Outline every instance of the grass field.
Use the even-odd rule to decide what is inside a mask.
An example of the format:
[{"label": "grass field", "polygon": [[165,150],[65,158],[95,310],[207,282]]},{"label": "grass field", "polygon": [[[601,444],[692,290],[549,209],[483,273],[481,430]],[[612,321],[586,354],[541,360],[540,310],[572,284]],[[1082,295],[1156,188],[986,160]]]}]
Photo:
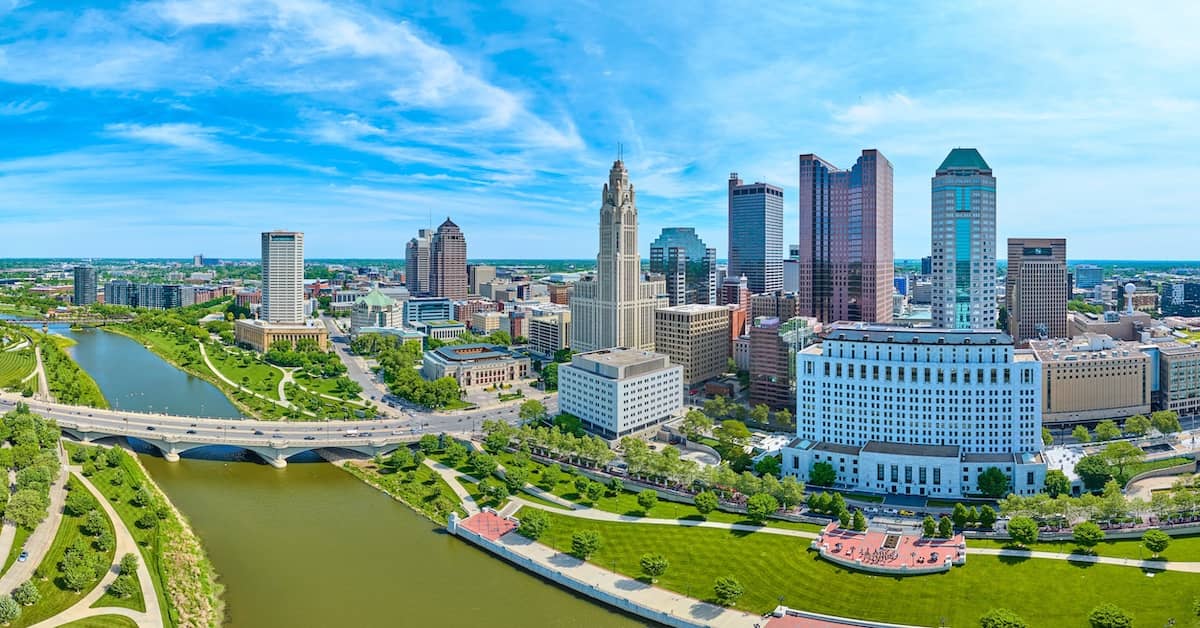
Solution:
[{"label": "grass field", "polygon": [[17,526],[14,540],[8,556],[4,564],[4,572],[15,562],[23,548],[26,541],[33,531]]},{"label": "grass field", "polygon": [[[575,476],[563,473],[563,479],[550,492],[567,500],[617,514],[655,518],[700,520],[757,525],[743,514],[717,510],[703,516],[693,505],[661,500],[646,513],[638,504],[636,492],[624,491],[614,497],[607,492],[595,503],[588,502],[585,497],[578,494],[574,485]],[[771,527],[818,532],[823,527],[815,524],[777,520],[768,520],[765,525]],[[529,482],[541,488],[546,489],[541,482],[542,471],[547,467],[536,462],[532,462],[530,478]],[[500,463],[507,466],[514,463],[514,455],[508,451],[499,455]]]},{"label": "grass field", "polygon": [[736,607],[756,613],[770,611],[782,596],[786,605],[816,612],[897,623],[936,626],[943,617],[947,626],[975,626],[983,613],[994,607],[1012,608],[1032,626],[1085,627],[1090,609],[1103,602],[1112,602],[1132,613],[1138,626],[1162,626],[1170,618],[1191,618],[1191,602],[1200,583],[1200,575],[1162,572],[1150,578],[1137,568],[1079,564],[1066,561],[969,556],[967,565],[944,574],[900,578],[869,575],[841,569],[809,552],[806,540],[775,535],[706,529],[589,521],[549,512],[551,524],[541,541],[559,550],[569,551],[573,531],[594,528],[602,537],[602,547],[591,559],[592,563],[636,577],[640,576],[639,558],[652,551],[667,556],[670,566],[657,585],[698,598],[711,598],[714,578],[729,575],[739,580],[746,590]]},{"label": "grass field", "polygon": [[126,617],[118,615],[99,615],[64,624],[61,628],[137,628],[134,621]]},{"label": "grass field", "polygon": [[[376,467],[372,462],[361,463],[348,462],[341,466],[350,473],[409,505],[434,521],[444,525],[451,510],[456,510],[462,517],[466,514],[459,504],[458,497],[440,475],[424,464],[411,466],[397,473]],[[412,481],[407,481],[408,473],[412,473]]]},{"label": "grass field", "polygon": [[[69,590],[63,581],[59,565],[67,549],[81,539],[90,548],[95,538],[86,536],[82,531],[83,518],[64,513],[60,526],[50,548],[39,566],[40,572],[46,576],[45,580],[34,578],[35,583],[41,595],[41,599],[37,604],[23,609],[20,617],[10,625],[16,627],[29,626],[51,617],[68,608],[83,598],[99,581],[101,576],[113,562],[115,551],[111,548],[106,552],[98,553],[105,568],[79,593]],[[73,476],[68,481],[69,490],[87,491]],[[112,522],[105,517],[109,532],[113,532]]]},{"label": "grass field", "polygon": [[16,351],[8,351],[0,352],[0,388],[17,387],[23,379],[33,372],[36,365],[36,358],[32,348],[26,348]]},{"label": "grass field", "polygon": [[208,346],[207,353],[214,366],[227,378],[259,394],[275,400],[279,400],[278,385],[283,375],[281,370],[268,364],[258,361],[252,353],[239,350],[226,351],[218,347]]},{"label": "grass field", "polygon": [[[1153,556],[1141,543],[1140,539],[1105,540],[1093,548],[1090,553],[1101,556],[1148,560]],[[1160,555],[1160,559],[1187,562],[1200,561],[1200,536],[1173,537],[1166,551]],[[1070,541],[1037,542],[1027,548],[1031,550],[1064,553],[1082,552],[1077,545]],[[968,547],[995,548],[1003,548],[1010,547],[1010,542],[985,539],[969,539]]]}]

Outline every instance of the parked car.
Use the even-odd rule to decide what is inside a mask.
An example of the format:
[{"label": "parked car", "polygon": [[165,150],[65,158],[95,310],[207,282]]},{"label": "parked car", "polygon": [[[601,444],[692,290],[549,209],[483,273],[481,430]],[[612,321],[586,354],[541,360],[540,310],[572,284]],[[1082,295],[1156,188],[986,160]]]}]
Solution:
[{"label": "parked car", "polygon": [[908,510],[900,510],[898,514],[902,516],[909,517],[913,516],[916,514],[914,511]]}]

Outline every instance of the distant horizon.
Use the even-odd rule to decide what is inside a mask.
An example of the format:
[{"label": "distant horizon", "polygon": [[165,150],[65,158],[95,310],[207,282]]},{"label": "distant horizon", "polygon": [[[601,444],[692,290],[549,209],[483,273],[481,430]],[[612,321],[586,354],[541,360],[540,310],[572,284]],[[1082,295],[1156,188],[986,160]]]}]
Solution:
[{"label": "distant horizon", "polygon": [[[189,257],[0,257],[0,262],[41,261],[60,262],[83,262],[88,261],[111,262],[152,262],[156,261],[189,262],[193,258]],[[1200,266],[1200,260],[1168,259],[1135,259],[1067,258],[1068,266],[1086,263],[1105,264],[1141,263],[1174,264],[1194,264]],[[485,257],[481,258],[469,258],[467,263],[496,262],[595,262],[594,258],[548,257],[541,258]],[[405,262],[403,257],[390,258],[384,257],[305,257],[304,263],[375,262]],[[230,257],[206,256],[204,258],[226,262],[245,262],[262,261],[257,257]],[[896,257],[892,263],[909,262],[919,263],[923,257]],[[727,263],[727,258],[717,258],[718,263]],[[1006,264],[1006,259],[998,258],[997,264]],[[648,256],[640,259],[648,261]]]}]

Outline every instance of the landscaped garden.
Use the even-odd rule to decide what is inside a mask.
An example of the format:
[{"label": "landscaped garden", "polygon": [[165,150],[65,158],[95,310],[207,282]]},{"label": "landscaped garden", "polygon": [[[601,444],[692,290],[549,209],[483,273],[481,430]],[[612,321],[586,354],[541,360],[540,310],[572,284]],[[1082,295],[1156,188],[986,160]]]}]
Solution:
[{"label": "landscaped garden", "polygon": [[367,462],[349,461],[342,464],[343,468],[362,480],[410,506],[433,521],[444,525],[450,512],[457,512],[462,516],[466,515],[456,494],[437,472],[420,462],[426,454],[420,448],[414,451],[407,447],[401,447],[386,458],[382,457]]},{"label": "landscaped garden", "polygon": [[7,389],[14,389],[20,386],[22,381],[32,373],[36,366],[36,358],[32,348],[26,348],[14,351],[6,351],[0,352],[0,388]]}]

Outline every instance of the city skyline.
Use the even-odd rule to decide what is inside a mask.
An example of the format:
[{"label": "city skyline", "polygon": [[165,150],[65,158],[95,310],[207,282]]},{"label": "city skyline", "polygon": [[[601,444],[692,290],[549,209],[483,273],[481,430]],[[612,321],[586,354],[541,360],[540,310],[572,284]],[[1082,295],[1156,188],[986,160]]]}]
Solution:
[{"label": "city skyline", "polygon": [[[577,257],[570,246],[590,233],[596,175],[624,143],[624,158],[641,177],[643,228],[691,227],[725,259],[724,182],[731,169],[785,189],[784,244],[797,241],[796,157],[809,151],[846,164],[864,147],[880,149],[895,165],[895,253],[900,259],[927,256],[928,213],[926,179],[948,149],[975,145],[1005,179],[998,203],[997,238],[1030,236],[1020,225],[1038,224],[1037,232],[1069,237],[1079,259],[1112,257],[1111,237],[1122,234],[1126,259],[1185,258],[1187,193],[1171,182],[1190,176],[1186,150],[1196,138],[1197,82],[1184,71],[1196,48],[1183,27],[1189,7],[1148,16],[1130,7],[1098,7],[1083,19],[1069,8],[1047,12],[1033,5],[938,12],[779,6],[748,47],[736,26],[754,14],[733,6],[706,12],[686,7],[663,17],[652,31],[614,11],[587,8],[547,15],[540,8],[414,9],[316,2],[301,4],[175,1],[106,4],[66,13],[0,0],[0,24],[8,34],[0,67],[0,132],[11,138],[0,155],[0,228],[13,235],[5,256],[182,257],[200,249],[215,257],[248,257],[245,242],[263,229],[281,225],[311,234],[312,258],[358,256],[398,260],[411,233],[451,214],[465,231],[494,235],[472,247],[480,259],[505,257],[513,242],[537,258]],[[937,71],[950,55],[964,65],[987,69],[964,76]],[[769,77],[773,88],[754,100],[733,96]],[[939,38],[904,37],[905,32],[936,32]],[[718,33],[732,45],[706,46]],[[619,34],[622,46],[604,45]]]}]

